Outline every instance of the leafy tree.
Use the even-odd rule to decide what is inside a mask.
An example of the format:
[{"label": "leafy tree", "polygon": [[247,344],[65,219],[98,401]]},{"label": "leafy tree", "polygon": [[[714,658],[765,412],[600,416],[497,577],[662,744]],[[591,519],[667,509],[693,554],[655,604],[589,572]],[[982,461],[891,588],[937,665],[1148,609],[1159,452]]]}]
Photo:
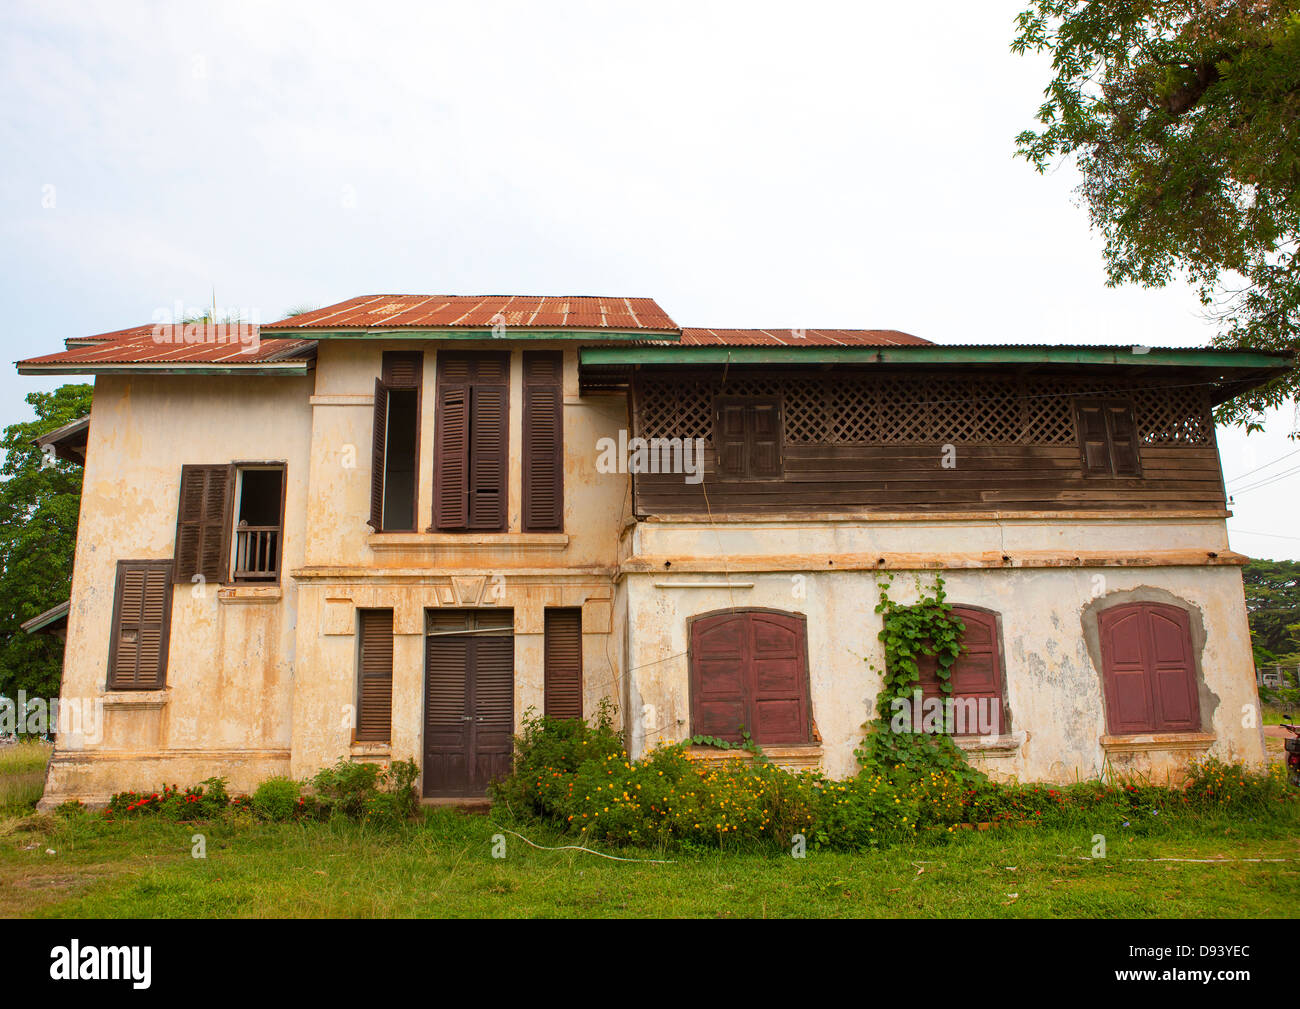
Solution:
[{"label": "leafy tree", "polygon": [[36,437],[90,413],[92,385],[64,385],[52,393],[34,392],[24,398],[35,409],[35,420],[9,425],[3,435],[4,462],[0,474],[0,695],[13,697],[20,688],[32,696],[57,697],[62,667],[63,644],[52,635],[24,633],[18,625],[69,598],[82,483],[81,466],[56,459],[49,463],[33,442]]},{"label": "leafy tree", "polygon": [[[1300,78],[1300,0],[1127,0],[1123,3],[1082,0],[1035,0],[1018,17],[1013,52],[1051,52],[1053,74],[1037,116],[1039,128],[1018,135],[1018,153],[1043,173],[1057,157],[1075,156],[1083,178],[1079,192],[1105,242],[1104,258],[1110,286],[1129,283],[1159,287],[1181,274],[1198,288],[1203,303],[1222,323],[1215,344],[1293,354],[1300,346]],[[1220,408],[1219,420],[1258,429],[1262,409],[1280,404],[1300,390],[1300,368]]]},{"label": "leafy tree", "polygon": [[1281,661],[1287,663],[1296,661],[1300,648],[1300,580],[1300,562],[1263,560],[1253,560],[1243,568],[1246,604],[1256,665],[1266,665]]}]

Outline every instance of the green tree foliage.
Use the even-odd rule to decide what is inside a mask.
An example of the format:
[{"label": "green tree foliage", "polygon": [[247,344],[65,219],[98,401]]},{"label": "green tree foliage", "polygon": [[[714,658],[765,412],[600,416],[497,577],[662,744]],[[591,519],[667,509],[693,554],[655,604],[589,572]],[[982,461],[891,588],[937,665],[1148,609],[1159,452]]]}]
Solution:
[{"label": "green tree foliage", "polygon": [[1246,603],[1255,660],[1258,665],[1295,661],[1300,655],[1300,562],[1288,561],[1253,560],[1243,568]]},{"label": "green tree foliage", "polygon": [[3,436],[4,461],[0,473],[0,695],[13,696],[22,688],[30,696],[57,697],[62,665],[62,643],[52,635],[24,633],[19,624],[69,598],[82,483],[81,466],[55,459],[49,463],[32,441],[41,435],[90,413],[92,385],[64,385],[52,393],[35,392],[24,397],[35,413],[35,419],[7,426]]},{"label": "green tree foliage", "polygon": [[[1292,354],[1300,347],[1300,262],[1296,258],[1300,227],[1300,0],[1135,0],[1121,3],[1080,0],[1036,0],[1018,16],[1013,52],[1050,52],[1054,74],[1037,115],[1040,128],[1020,133],[1018,153],[1044,172],[1058,157],[1075,156],[1082,175],[1080,195],[1104,241],[1108,282],[1162,286],[1178,275],[1195,284],[1208,311],[1222,322],[1216,344]],[[1219,420],[1258,429],[1261,411],[1294,396],[1300,387],[1300,368],[1285,377],[1220,408]]]}]

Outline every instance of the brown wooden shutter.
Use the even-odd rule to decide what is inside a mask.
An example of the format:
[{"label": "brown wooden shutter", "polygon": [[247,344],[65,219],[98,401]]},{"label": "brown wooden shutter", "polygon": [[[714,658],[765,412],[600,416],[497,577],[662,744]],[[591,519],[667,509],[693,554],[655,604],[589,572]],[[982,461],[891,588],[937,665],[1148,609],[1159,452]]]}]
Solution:
[{"label": "brown wooden shutter", "polygon": [[[922,691],[924,698],[972,698],[990,703],[992,716],[997,722],[990,727],[1000,735],[1006,730],[1003,700],[998,614],[970,607],[954,606],[951,614],[962,621],[964,628],[961,639],[962,651],[950,669],[950,693],[943,692],[937,673],[937,661],[932,654],[918,657],[920,679],[917,685]],[[964,734],[973,734],[979,731],[978,725],[972,727],[968,722],[963,724]],[[981,717],[977,709],[976,718]]]},{"label": "brown wooden shutter", "polygon": [[746,434],[745,407],[737,403],[720,400],[715,415],[715,425],[713,437],[716,473],[721,478],[739,478],[745,476],[746,452]]},{"label": "brown wooden shutter", "polygon": [[1109,731],[1115,734],[1197,731],[1200,727],[1199,705],[1189,619],[1186,612],[1176,607],[1160,604],[1138,603],[1103,610],[1098,616]]},{"label": "brown wooden shutter", "polygon": [[544,619],[544,713],[548,718],[583,718],[581,609],[546,609]]},{"label": "brown wooden shutter", "polygon": [[117,566],[107,685],[111,690],[160,689],[164,687],[168,653],[173,561],[120,561]]},{"label": "brown wooden shutter", "polygon": [[434,495],[434,525],[440,529],[463,529],[468,521],[469,418],[470,387],[466,384],[440,384],[437,389],[436,416]]},{"label": "brown wooden shutter", "polygon": [[561,352],[525,352],[523,356],[524,385],[523,390],[523,528],[525,532],[562,531],[563,527],[563,356]]},{"label": "brown wooden shutter", "polygon": [[388,407],[388,388],[382,380],[375,379],[372,436],[372,462],[370,500],[370,511],[368,523],[375,532],[382,531],[385,469],[386,431]]},{"label": "brown wooden shutter", "polygon": [[1077,415],[1083,467],[1086,474],[1109,475],[1111,470],[1106,421],[1103,404],[1079,402],[1077,406]]},{"label": "brown wooden shutter", "polygon": [[748,476],[760,478],[780,477],[781,473],[781,441],[780,402],[776,400],[763,400],[751,404],[747,412],[746,452],[748,464]]},{"label": "brown wooden shutter", "polygon": [[1113,470],[1116,476],[1139,476],[1141,472],[1137,431],[1131,404],[1124,401],[1109,401],[1105,404]]},{"label": "brown wooden shutter", "polygon": [[506,777],[510,773],[513,754],[514,666],[514,641],[512,636],[480,636],[472,640],[472,693],[474,724],[474,772],[470,780],[475,794],[483,794],[491,781]]},{"label": "brown wooden shutter", "polygon": [[359,610],[359,679],[356,736],[357,741],[389,742],[391,731],[393,650],[393,610]]},{"label": "brown wooden shutter", "polygon": [[508,386],[475,385],[471,390],[468,528],[487,531],[504,531],[506,527],[508,457]]},{"label": "brown wooden shutter", "polygon": [[385,386],[391,389],[399,388],[404,389],[418,388],[422,385],[423,365],[423,353],[419,351],[395,351],[382,353],[382,380]]},{"label": "brown wooden shutter", "polygon": [[229,465],[186,465],[182,467],[173,563],[173,578],[178,584],[191,582],[194,575],[201,574],[207,582],[223,585],[228,579],[233,481],[233,467]]}]

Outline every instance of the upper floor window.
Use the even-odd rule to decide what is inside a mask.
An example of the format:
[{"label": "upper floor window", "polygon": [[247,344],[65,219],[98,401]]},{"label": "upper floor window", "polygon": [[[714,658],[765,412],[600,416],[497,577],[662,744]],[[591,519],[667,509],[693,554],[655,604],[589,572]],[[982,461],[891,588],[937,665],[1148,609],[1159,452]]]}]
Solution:
[{"label": "upper floor window", "polygon": [[1137,432],[1132,405],[1128,400],[1104,399],[1100,400],[1076,400],[1076,409],[1081,452],[1084,471],[1086,475],[1141,476]]},{"label": "upper floor window", "polygon": [[414,531],[416,527],[417,477],[417,454],[423,362],[423,352],[385,352],[382,356],[381,378],[375,382],[370,511],[368,523],[375,531]]},{"label": "upper floor window", "polygon": [[506,528],[509,395],[509,352],[442,352],[438,354],[434,471],[434,529],[451,531],[468,530],[504,532]]},{"label": "upper floor window", "polygon": [[758,479],[779,478],[783,476],[781,401],[778,397],[717,396],[714,403],[714,419],[713,442],[716,476],[721,479]]},{"label": "upper floor window", "polygon": [[284,463],[187,464],[182,466],[172,577],[176,583],[191,583],[200,580],[216,584],[240,581],[278,582],[281,568],[286,470]]}]

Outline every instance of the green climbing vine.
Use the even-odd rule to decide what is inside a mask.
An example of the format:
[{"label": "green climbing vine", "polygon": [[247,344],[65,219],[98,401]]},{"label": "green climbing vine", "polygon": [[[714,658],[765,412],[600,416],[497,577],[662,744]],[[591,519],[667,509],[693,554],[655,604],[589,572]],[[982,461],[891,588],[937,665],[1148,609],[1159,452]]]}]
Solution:
[{"label": "green climbing vine", "polygon": [[918,574],[916,579],[917,601],[904,605],[890,596],[894,575],[888,574],[876,577],[879,599],[874,611],[883,618],[878,636],[884,647],[884,669],[879,668],[868,660],[869,668],[882,677],[883,685],[877,699],[877,718],[865,726],[866,735],[855,754],[864,769],[884,774],[892,780],[934,772],[946,773],[967,784],[987,780],[985,776],[970,765],[963,751],[946,731],[926,732],[915,730],[910,719],[907,730],[898,731],[892,721],[897,701],[912,702],[920,681],[920,659],[933,655],[942,693],[951,694],[951,668],[961,652],[961,636],[966,628],[946,600],[943,576],[936,574],[932,588],[926,591]]}]

